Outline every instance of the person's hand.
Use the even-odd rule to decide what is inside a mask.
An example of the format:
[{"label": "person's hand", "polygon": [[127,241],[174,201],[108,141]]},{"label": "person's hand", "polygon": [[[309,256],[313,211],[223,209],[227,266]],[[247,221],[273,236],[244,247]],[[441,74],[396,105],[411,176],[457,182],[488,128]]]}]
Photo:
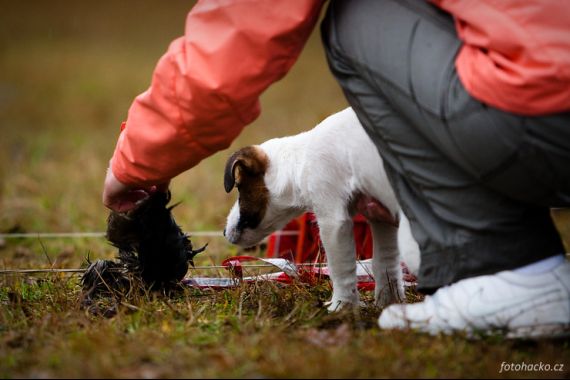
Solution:
[{"label": "person's hand", "polygon": [[168,191],[168,183],[163,184],[146,188],[132,188],[120,182],[114,175],[111,169],[109,168],[105,179],[102,197],[102,201],[105,206],[110,209],[117,212],[126,212],[134,208],[138,202],[144,199],[154,192],[159,191]]}]

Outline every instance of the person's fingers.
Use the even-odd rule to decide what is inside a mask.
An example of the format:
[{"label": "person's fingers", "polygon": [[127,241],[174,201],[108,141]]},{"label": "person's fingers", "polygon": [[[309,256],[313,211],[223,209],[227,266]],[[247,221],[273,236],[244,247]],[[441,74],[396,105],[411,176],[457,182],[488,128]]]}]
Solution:
[{"label": "person's fingers", "polygon": [[118,212],[126,212],[131,210],[136,207],[137,203],[149,196],[149,195],[146,191],[142,190],[135,190],[133,191],[128,191],[122,196],[117,197],[117,201],[113,203],[111,209]]},{"label": "person's fingers", "polygon": [[170,183],[168,182],[142,189],[134,189],[127,186],[120,182],[114,175],[111,169],[108,169],[104,184],[102,199],[103,204],[108,208],[117,212],[126,212],[136,207],[137,203],[146,198],[151,194],[158,191],[167,191]]},{"label": "person's fingers", "polygon": [[143,190],[129,190],[123,193],[119,193],[108,197],[104,201],[105,206],[106,206],[112,210],[119,212],[124,212],[129,211],[135,207],[142,200],[148,197],[149,193]]},{"label": "person's fingers", "polygon": [[169,181],[161,184],[151,186],[148,190],[148,192],[152,194],[152,193],[159,192],[164,192],[168,191],[170,182]]},{"label": "person's fingers", "polygon": [[108,169],[104,183],[102,198],[103,204],[108,208],[115,211],[122,212],[127,211],[135,206],[137,200],[144,198],[148,194],[141,194],[135,191],[133,191],[127,186],[118,181],[114,175],[111,169]]}]

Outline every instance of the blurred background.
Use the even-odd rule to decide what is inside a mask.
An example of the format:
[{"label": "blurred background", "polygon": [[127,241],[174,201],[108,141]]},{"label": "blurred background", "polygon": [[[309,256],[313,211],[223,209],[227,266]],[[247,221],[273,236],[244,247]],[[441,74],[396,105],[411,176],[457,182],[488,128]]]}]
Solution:
[{"label": "blurred background", "polygon": [[[185,17],[194,2],[177,0],[83,1],[2,1],[0,5],[0,232],[68,232],[105,231],[108,212],[101,204],[101,191],[106,168],[113,151],[121,124],[133,99],[149,86],[153,68],[172,40],[183,34]],[[262,95],[262,116],[246,129],[227,151],[222,151],[172,181],[173,202],[182,202],[174,211],[175,217],[184,231],[222,230],[227,212],[237,195],[226,194],[223,187],[223,167],[228,156],[239,147],[311,128],[328,115],[347,106],[343,96],[329,72],[316,28],[301,57],[290,73]],[[46,265],[46,254],[60,266],[77,266],[88,253],[93,258],[113,256],[115,251],[102,238],[60,239],[5,239],[0,242],[0,268]],[[194,238],[196,244],[211,243],[209,251],[227,257],[229,248],[221,238]]]},{"label": "blurred background", "polygon": [[[52,0],[0,1],[0,232],[97,232],[105,230],[108,212],[101,204],[101,191],[106,168],[114,148],[120,126],[134,97],[148,88],[154,66],[173,39],[183,34],[186,14],[193,5],[192,1],[171,0],[75,1]],[[262,116],[246,129],[230,148],[207,159],[172,182],[173,201],[182,203],[174,209],[175,218],[184,231],[222,230],[227,213],[236,196],[223,190],[223,167],[228,156],[239,147],[310,129],[327,116],[345,107],[347,103],[328,69],[320,41],[320,33],[316,28],[296,65],[288,75],[262,95]],[[0,239],[0,268],[46,266],[77,267],[89,253],[92,259],[113,256],[115,251],[103,238],[59,239]],[[228,256],[232,249],[222,238],[196,238],[192,240],[197,245],[211,243],[207,255],[212,261]],[[558,214],[559,227],[569,236],[568,214]]]},{"label": "blurred background", "polygon": [[[321,286],[276,287],[271,284],[218,292],[187,292],[179,297],[155,297],[155,293],[131,297],[120,304],[84,309],[79,301],[78,276],[53,274],[45,275],[0,275],[0,378],[262,378],[329,377],[352,378],[397,377],[496,377],[501,362],[558,363],[568,357],[568,344],[520,344],[494,339],[472,342],[457,338],[385,333],[376,329],[376,308],[361,317],[326,315],[320,306],[330,290]],[[32,238],[0,238],[0,270],[35,268],[78,268],[90,260],[114,258],[117,251],[102,238],[50,238],[33,236],[37,233],[105,232],[108,210],[101,204],[101,192],[106,169],[131,101],[149,86],[153,68],[172,40],[183,34],[185,17],[194,2],[177,0],[0,0],[0,233],[31,233]],[[327,116],[344,108],[347,104],[326,63],[317,27],[291,73],[262,95],[262,116],[245,130],[229,149],[218,153],[172,181],[173,202],[182,202],[174,210],[175,219],[185,232],[221,230],[236,194],[226,194],[222,183],[225,160],[239,147],[310,129]],[[197,257],[196,265],[220,264],[223,259],[237,253],[222,237],[191,237],[195,248],[209,242],[208,250]],[[566,237],[570,237],[570,218],[561,212],[557,219]],[[189,271],[188,275],[228,276],[228,271]],[[567,377],[567,373],[546,372],[538,375]],[[514,372],[500,376],[516,377],[522,374]]]}]

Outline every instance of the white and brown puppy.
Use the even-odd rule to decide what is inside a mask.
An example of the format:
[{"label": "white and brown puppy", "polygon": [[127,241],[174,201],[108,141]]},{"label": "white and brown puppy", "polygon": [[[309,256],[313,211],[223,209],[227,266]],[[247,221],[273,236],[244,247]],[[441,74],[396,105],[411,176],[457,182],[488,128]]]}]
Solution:
[{"label": "white and brown puppy", "polygon": [[224,180],[225,189],[228,193],[236,186],[240,196],[228,215],[224,235],[231,243],[246,247],[257,244],[271,233],[283,227],[293,218],[307,211],[313,211],[317,218],[322,242],[325,249],[333,287],[333,295],[328,307],[331,312],[347,305],[359,305],[359,295],[357,289],[355,249],[352,218],[357,211],[374,215],[374,210],[363,210],[368,206],[374,208],[380,202],[394,220],[399,220],[399,227],[385,222],[385,218],[369,218],[373,239],[373,275],[376,280],[375,300],[381,306],[404,299],[400,251],[411,272],[416,273],[419,265],[419,250],[386,176],[380,155],[350,107],[329,117],[311,130],[294,136],[272,139],[262,144],[242,148],[231,156],[226,164]]}]

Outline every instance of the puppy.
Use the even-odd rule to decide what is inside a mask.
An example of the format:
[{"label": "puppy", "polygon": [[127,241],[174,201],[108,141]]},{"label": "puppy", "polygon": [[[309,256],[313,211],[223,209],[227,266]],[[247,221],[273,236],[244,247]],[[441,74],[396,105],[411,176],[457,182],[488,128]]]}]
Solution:
[{"label": "puppy", "polygon": [[[245,147],[234,153],[226,163],[224,178],[225,191],[229,193],[236,186],[239,192],[239,197],[228,215],[224,235],[229,242],[245,247],[257,244],[271,233],[282,228],[292,219],[308,211],[314,212],[318,222],[321,238],[327,257],[333,289],[332,299],[328,304],[329,311],[360,304],[356,274],[356,258],[352,219],[356,212],[362,212],[368,218],[373,238],[372,272],[376,281],[375,301],[381,307],[404,299],[400,251],[411,272],[416,274],[419,263],[419,249],[411,234],[409,224],[400,208],[386,175],[380,155],[350,107],[329,117],[311,130],[294,136],[272,139],[262,144]],[[385,223],[391,219],[394,223]]]}]

